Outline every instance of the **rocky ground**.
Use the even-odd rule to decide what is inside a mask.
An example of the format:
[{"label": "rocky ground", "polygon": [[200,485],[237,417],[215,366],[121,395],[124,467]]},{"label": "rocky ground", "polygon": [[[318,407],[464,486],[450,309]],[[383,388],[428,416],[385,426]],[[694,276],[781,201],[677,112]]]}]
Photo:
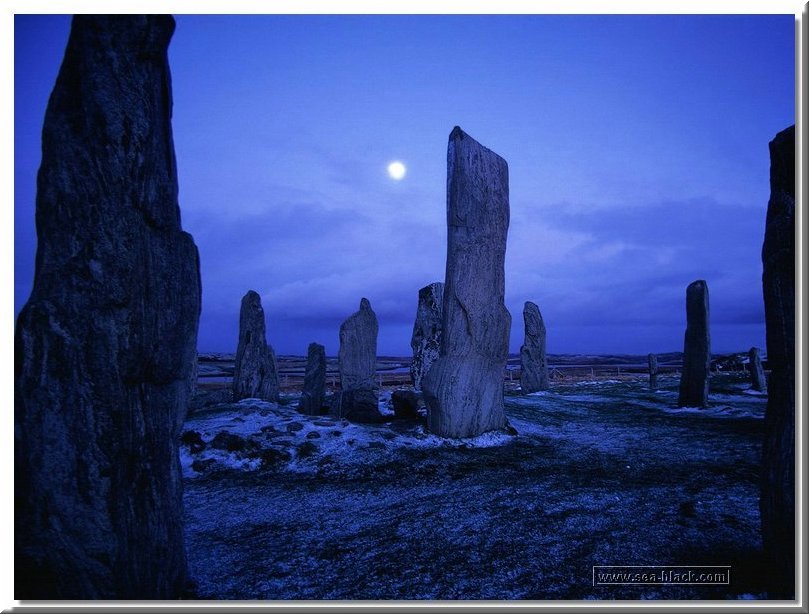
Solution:
[{"label": "rocky ground", "polygon": [[[297,414],[295,396],[285,396],[278,405],[252,400],[211,405],[196,410],[187,423],[181,455],[185,479],[186,546],[196,599],[372,600],[461,599],[523,600],[592,599],[763,599],[758,503],[758,469],[765,397],[753,393],[739,375],[713,375],[710,410],[676,409],[678,378],[661,376],[661,390],[649,391],[644,378],[555,384],[550,391],[531,395],[507,392],[506,411],[515,433],[499,432],[457,442],[426,434],[423,423],[391,419],[384,424],[364,425]],[[731,584],[718,586],[593,586],[593,565],[731,565]],[[380,406],[387,411],[387,391]]]}]

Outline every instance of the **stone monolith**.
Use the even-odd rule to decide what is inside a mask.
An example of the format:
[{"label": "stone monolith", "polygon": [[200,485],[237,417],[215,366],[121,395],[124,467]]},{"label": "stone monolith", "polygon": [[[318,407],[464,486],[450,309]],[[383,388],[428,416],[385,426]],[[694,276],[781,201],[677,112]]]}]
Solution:
[{"label": "stone monolith", "polygon": [[46,112],[42,136],[42,159],[37,179],[36,218],[38,242],[33,290],[17,321],[15,343],[15,599],[177,599],[185,585],[186,567],[183,532],[182,478],[178,449],[194,367],[201,292],[197,249],[190,235],[182,231],[171,121],[172,97],[167,51],[176,23],[169,15],[75,15],[63,60]]},{"label": "stone monolith", "polygon": [[435,282],[419,290],[417,314],[411,339],[413,355],[410,371],[412,383],[416,390],[421,390],[421,381],[439,355],[441,336],[443,295],[444,291],[444,284],[440,282]]},{"label": "stone monolith", "polygon": [[546,330],[541,313],[537,305],[530,301],[526,301],[523,312],[525,341],[520,351],[521,367],[520,385],[523,393],[530,393],[549,389],[549,381],[546,354]]},{"label": "stone monolith", "polygon": [[751,347],[748,354],[751,382],[751,388],[756,391],[763,392],[767,392],[767,383],[762,364],[760,353],[760,349],[756,347]]},{"label": "stone monolith", "polygon": [[362,298],[360,305],[360,309],[344,321],[340,328],[339,367],[340,372],[341,390],[335,394],[332,402],[331,411],[333,415],[357,422],[374,422],[383,420],[378,408],[378,386],[376,380],[376,354],[378,330],[378,321],[367,298]]},{"label": "stone monolith", "polygon": [[324,404],[327,366],[324,346],[317,343],[309,343],[307,361],[302,394],[298,408],[299,412],[309,415],[319,415]]},{"label": "stone monolith", "polygon": [[687,286],[686,299],[686,314],[687,322],[684,343],[683,367],[680,384],[678,407],[708,407],[708,396],[710,361],[709,300],[707,283],[703,280],[698,280]]},{"label": "stone monolith", "polygon": [[649,382],[650,389],[655,390],[658,388],[658,360],[656,354],[650,353],[648,356]]},{"label": "stone monolith", "polygon": [[241,302],[239,336],[233,381],[233,400],[237,401],[247,398],[256,398],[276,403],[279,399],[279,387],[276,358],[272,347],[266,342],[266,331],[265,316],[260,297],[255,291],[251,290],[246,293]]},{"label": "stone monolith", "polygon": [[428,430],[440,436],[457,438],[473,436],[506,426],[503,404],[504,371],[506,366],[511,317],[504,303],[505,279],[504,266],[509,216],[508,169],[506,161],[455,127],[448,138],[447,211],[448,235],[445,285],[442,319],[442,337],[439,357],[421,382],[428,411]]},{"label": "stone monolith", "polygon": [[795,593],[795,302],[795,130],[794,125],[778,134],[770,143],[770,194],[762,253],[763,267],[763,293],[765,309],[768,366],[770,371],[762,460],[760,505],[763,543],[769,577],[768,582],[768,598],[773,599],[793,599]]}]

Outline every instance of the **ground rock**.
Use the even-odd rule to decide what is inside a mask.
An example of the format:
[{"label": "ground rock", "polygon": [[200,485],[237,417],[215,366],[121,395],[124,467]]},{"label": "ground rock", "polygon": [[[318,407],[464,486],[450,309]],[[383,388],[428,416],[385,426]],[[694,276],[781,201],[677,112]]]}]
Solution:
[{"label": "ground rock", "polygon": [[680,384],[678,407],[708,407],[708,398],[709,378],[711,358],[709,320],[709,300],[707,283],[703,280],[697,280],[688,286],[686,294],[686,306],[687,324],[684,345],[683,367]]},{"label": "ground rock", "polygon": [[508,168],[504,159],[481,145],[457,127],[450,134],[448,149],[448,184],[447,207],[448,241],[440,355],[421,382],[428,411],[428,426],[430,431],[440,436],[459,438],[470,437],[506,426],[503,405],[504,370],[506,365],[511,318],[504,304],[505,281],[504,262],[509,221]]},{"label": "ground rock", "polygon": [[360,305],[360,309],[343,322],[340,328],[339,366],[341,382],[341,390],[334,394],[331,403],[331,413],[335,416],[357,422],[376,422],[384,419],[379,411],[376,376],[376,355],[378,328],[378,321],[367,298],[362,298]]},{"label": "ground rock", "polygon": [[759,348],[753,346],[749,351],[749,361],[751,380],[752,389],[761,392],[767,392],[767,386],[766,379],[762,365]]},{"label": "ground rock", "polygon": [[411,339],[411,346],[413,354],[410,370],[411,378],[415,390],[421,390],[421,381],[439,355],[441,339],[444,283],[435,282],[419,290],[417,314]]},{"label": "ground rock", "polygon": [[323,345],[311,343],[308,348],[307,362],[302,395],[299,404],[298,409],[301,413],[309,415],[320,415],[323,406],[325,401],[326,363],[325,349]]},{"label": "ground rock", "polygon": [[248,398],[253,398],[276,402],[280,399],[276,360],[273,348],[266,342],[266,331],[265,316],[260,297],[255,291],[249,290],[241,301],[239,337],[233,381],[233,400],[237,401]]},{"label": "ground rock", "polygon": [[521,389],[523,393],[531,393],[549,389],[549,381],[546,354],[546,330],[540,310],[535,303],[528,301],[524,306],[525,340],[520,352],[521,364]]},{"label": "ground rock", "polygon": [[656,354],[648,354],[649,382],[650,389],[655,390],[658,388],[658,360]]},{"label": "ground rock", "polygon": [[168,15],[77,15],[73,19],[64,59],[47,107],[42,136],[42,160],[38,175],[36,213],[38,244],[33,290],[16,323],[15,352],[15,599],[172,599],[180,596],[186,581],[181,470],[179,460],[180,435],[192,386],[201,295],[197,249],[190,235],[182,231],[171,124],[172,98],[167,49],[176,24]]},{"label": "ground rock", "polygon": [[795,520],[795,452],[794,448],[795,434],[795,281],[795,130],[793,126],[778,134],[770,144],[770,194],[762,254],[763,266],[763,290],[767,336],[767,353],[770,375],[762,456],[760,504],[763,542],[767,566],[770,571],[768,595],[770,599],[793,599],[795,594],[794,574]]},{"label": "ground rock", "polygon": [[392,392],[391,400],[395,416],[400,419],[415,420],[421,418],[418,412],[419,402],[418,394],[411,390],[396,390]]}]

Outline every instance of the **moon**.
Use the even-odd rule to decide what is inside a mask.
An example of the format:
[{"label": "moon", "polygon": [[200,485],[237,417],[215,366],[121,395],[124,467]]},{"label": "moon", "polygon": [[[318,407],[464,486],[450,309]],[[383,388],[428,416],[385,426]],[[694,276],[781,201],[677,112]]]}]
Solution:
[{"label": "moon", "polygon": [[391,178],[397,181],[401,180],[405,175],[407,170],[405,166],[402,162],[398,161],[393,161],[388,165],[387,170],[388,173]]}]

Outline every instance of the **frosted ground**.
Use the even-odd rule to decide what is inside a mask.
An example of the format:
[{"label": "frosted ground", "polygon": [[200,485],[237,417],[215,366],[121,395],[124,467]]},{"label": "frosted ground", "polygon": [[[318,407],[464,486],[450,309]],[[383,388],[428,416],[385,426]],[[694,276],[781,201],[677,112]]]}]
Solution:
[{"label": "frosted ground", "polygon": [[[661,390],[649,391],[645,379],[555,384],[549,392],[526,395],[507,393],[506,412],[513,430],[456,442],[425,433],[424,424],[397,420],[367,426],[296,413],[296,396],[286,396],[279,405],[253,400],[198,409],[187,421],[182,449],[188,560],[195,586],[191,596],[198,599],[385,599],[749,599],[763,596],[758,504],[758,466],[766,396],[750,392],[748,382],[733,375],[713,375],[711,409],[676,409],[678,379],[661,376]],[[730,586],[592,586],[592,565],[732,565]],[[387,405],[388,391],[380,406],[392,414]]]}]

